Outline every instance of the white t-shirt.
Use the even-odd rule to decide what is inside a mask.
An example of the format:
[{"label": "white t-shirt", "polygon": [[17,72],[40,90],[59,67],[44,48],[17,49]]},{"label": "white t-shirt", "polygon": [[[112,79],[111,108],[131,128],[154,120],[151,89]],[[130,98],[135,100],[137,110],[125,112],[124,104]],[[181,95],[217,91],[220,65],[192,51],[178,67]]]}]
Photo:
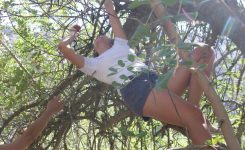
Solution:
[{"label": "white t-shirt", "polygon": [[[147,66],[142,62],[137,59],[135,54],[133,50],[128,46],[128,41],[124,39],[118,38],[116,36],[113,46],[97,57],[93,58],[90,58],[84,57],[84,67],[80,68],[79,70],[80,70],[86,74],[92,76],[98,80],[104,82],[108,84],[112,84],[113,82],[114,81],[122,85],[125,81],[124,77],[126,76],[130,76],[134,74],[128,67],[133,68],[134,71],[140,71],[143,69],[147,69]],[[128,58],[129,55],[136,57],[132,63]]]}]

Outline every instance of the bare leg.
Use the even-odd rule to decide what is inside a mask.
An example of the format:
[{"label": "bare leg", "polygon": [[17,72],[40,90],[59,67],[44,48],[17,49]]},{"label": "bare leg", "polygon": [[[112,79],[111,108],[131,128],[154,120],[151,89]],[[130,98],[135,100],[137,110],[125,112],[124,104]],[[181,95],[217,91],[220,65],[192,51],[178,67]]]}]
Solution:
[{"label": "bare leg", "polygon": [[[175,74],[170,79],[168,84],[168,88],[173,92],[180,96],[182,95],[189,85],[189,90],[188,101],[192,104],[198,106],[199,106],[200,99],[203,92],[197,80],[197,79],[196,75],[192,74],[191,74],[190,70],[184,67],[180,66],[176,69],[176,70]],[[207,68],[204,71],[207,76],[210,76],[210,74],[212,70],[214,59],[214,55],[213,50],[209,47],[199,47],[194,50],[194,51],[192,55],[192,59],[193,59],[200,64],[203,63],[207,64]],[[218,130],[212,126],[208,120],[206,120],[207,124],[209,128],[212,132],[217,132]],[[183,58],[186,59],[188,58]]]},{"label": "bare leg", "polygon": [[[189,98],[191,99],[190,101],[194,103],[192,104],[196,104],[196,102],[199,102],[200,97],[202,93],[202,91],[195,76],[192,80],[193,77],[189,69],[183,66],[179,66],[176,70],[175,74],[172,76],[168,83],[168,87],[171,91],[180,96],[182,95],[187,88],[189,86],[190,86],[189,91]],[[214,57],[213,52],[210,48],[208,49],[206,49],[199,47],[195,49],[192,56],[192,59],[200,63],[204,63],[208,64],[208,66],[205,70],[206,75],[208,75],[209,76],[212,69]],[[182,59],[187,59],[187,57],[186,57]]]},{"label": "bare leg", "polygon": [[[197,77],[195,74],[191,74],[191,77],[189,86],[189,90],[188,101],[193,104],[199,106],[200,99],[203,92],[203,91],[200,85],[199,84]],[[208,47],[207,46],[205,50],[203,50],[206,54],[198,60],[198,64],[203,64],[201,63],[207,64],[207,68],[204,71],[205,74],[209,77],[211,73],[213,67],[214,59],[214,53],[212,49]]]},{"label": "bare leg", "polygon": [[[206,140],[212,138],[206,124],[205,120],[200,110],[197,106],[193,105],[186,101],[185,101],[180,97],[187,88],[190,83],[195,84],[195,82],[191,82],[192,78],[191,72],[187,69],[183,67],[179,67],[174,75],[173,75],[168,84],[168,88],[173,92],[170,97],[168,90],[152,90],[151,94],[148,97],[146,102],[144,106],[143,112],[144,116],[148,116],[163,122],[187,128],[190,138],[194,144],[203,144]],[[193,55],[194,60],[200,62],[202,57],[202,50],[196,49]],[[209,148],[212,149],[214,148]]]},{"label": "bare leg", "polygon": [[179,96],[183,95],[183,94],[187,88],[190,82],[191,78],[191,73],[189,69],[185,67],[181,66],[179,66],[176,70],[172,77],[170,79],[168,83],[168,89],[169,89],[173,92]]},{"label": "bare leg", "polygon": [[144,116],[148,116],[163,122],[172,124],[187,128],[191,140],[192,140],[193,144],[203,144],[206,140],[211,138],[211,136],[208,129],[207,130],[206,124],[201,112],[198,108],[191,104],[185,101],[180,97],[172,93],[169,96],[169,92],[166,90],[156,90],[154,88],[148,97],[146,102],[144,106],[143,112]]},{"label": "bare leg", "polygon": [[[200,86],[197,77],[197,75],[193,74],[191,74],[189,87],[189,91],[188,100],[190,103],[199,107],[199,105],[202,93],[203,93],[203,91]],[[207,64],[207,67],[204,71],[205,74],[209,77],[211,73],[213,67],[214,59],[214,54],[213,50],[208,47],[207,48],[209,49],[203,50],[206,52],[206,56],[205,56],[200,59],[199,58],[198,64],[203,64],[201,63]],[[220,130],[214,127],[209,121],[210,120],[206,120],[207,125],[211,132],[220,132]]]}]

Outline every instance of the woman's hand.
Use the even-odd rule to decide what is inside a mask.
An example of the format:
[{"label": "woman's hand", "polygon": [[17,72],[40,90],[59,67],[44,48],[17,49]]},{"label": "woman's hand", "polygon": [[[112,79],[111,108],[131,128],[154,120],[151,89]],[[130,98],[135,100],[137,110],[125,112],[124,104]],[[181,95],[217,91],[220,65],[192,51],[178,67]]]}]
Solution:
[{"label": "woman's hand", "polygon": [[104,7],[105,7],[108,14],[116,15],[114,14],[116,14],[114,10],[114,6],[112,0],[105,0],[104,3]]},{"label": "woman's hand", "polygon": [[65,58],[72,62],[72,64],[73,64],[78,68],[82,68],[84,65],[84,57],[79,54],[76,54],[76,53],[72,47],[71,48],[71,43],[76,39],[81,29],[82,28],[78,25],[74,25],[70,30],[70,35],[64,39],[58,44],[58,48]]},{"label": "woman's hand", "polygon": [[75,29],[76,32],[80,32],[81,28],[79,25],[75,25],[71,28]]},{"label": "woman's hand", "polygon": [[78,25],[74,25],[70,30],[70,37],[71,41],[70,39],[71,42],[76,39],[81,29],[82,28]]},{"label": "woman's hand", "polygon": [[68,37],[64,38],[58,45],[59,49],[63,49],[61,48],[64,47],[70,44],[77,38],[79,33],[81,29],[82,28],[78,25],[74,25],[71,29],[69,29],[70,32]]}]

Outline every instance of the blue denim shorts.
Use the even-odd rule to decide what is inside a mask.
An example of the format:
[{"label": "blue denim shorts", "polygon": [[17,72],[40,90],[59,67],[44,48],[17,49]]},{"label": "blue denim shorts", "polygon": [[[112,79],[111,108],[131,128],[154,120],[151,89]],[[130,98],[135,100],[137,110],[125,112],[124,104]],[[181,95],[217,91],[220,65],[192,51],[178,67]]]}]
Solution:
[{"label": "blue denim shorts", "polygon": [[156,73],[152,71],[148,71],[150,72],[143,72],[138,76],[132,79],[126,86],[121,89],[120,90],[121,95],[125,102],[125,103],[129,108],[132,111],[138,116],[140,116],[144,118],[144,120],[148,120],[149,118],[143,116],[143,108],[148,96],[153,88],[155,87],[155,84],[158,77]]}]

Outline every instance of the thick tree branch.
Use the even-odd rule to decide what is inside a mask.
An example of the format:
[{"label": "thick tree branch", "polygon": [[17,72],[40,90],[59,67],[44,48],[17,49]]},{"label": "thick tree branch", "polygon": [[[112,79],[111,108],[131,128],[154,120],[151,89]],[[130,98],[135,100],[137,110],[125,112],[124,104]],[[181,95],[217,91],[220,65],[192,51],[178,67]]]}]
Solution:
[{"label": "thick tree branch", "polygon": [[214,89],[210,84],[209,80],[208,79],[203,73],[196,69],[193,70],[193,71],[198,78],[198,80],[201,86],[204,91],[205,95],[207,96],[209,101],[210,101],[214,111],[215,115],[217,118],[221,128],[226,142],[228,146],[231,150],[241,150],[241,148],[236,136],[232,128],[232,126],[226,111],[219,97]]}]

